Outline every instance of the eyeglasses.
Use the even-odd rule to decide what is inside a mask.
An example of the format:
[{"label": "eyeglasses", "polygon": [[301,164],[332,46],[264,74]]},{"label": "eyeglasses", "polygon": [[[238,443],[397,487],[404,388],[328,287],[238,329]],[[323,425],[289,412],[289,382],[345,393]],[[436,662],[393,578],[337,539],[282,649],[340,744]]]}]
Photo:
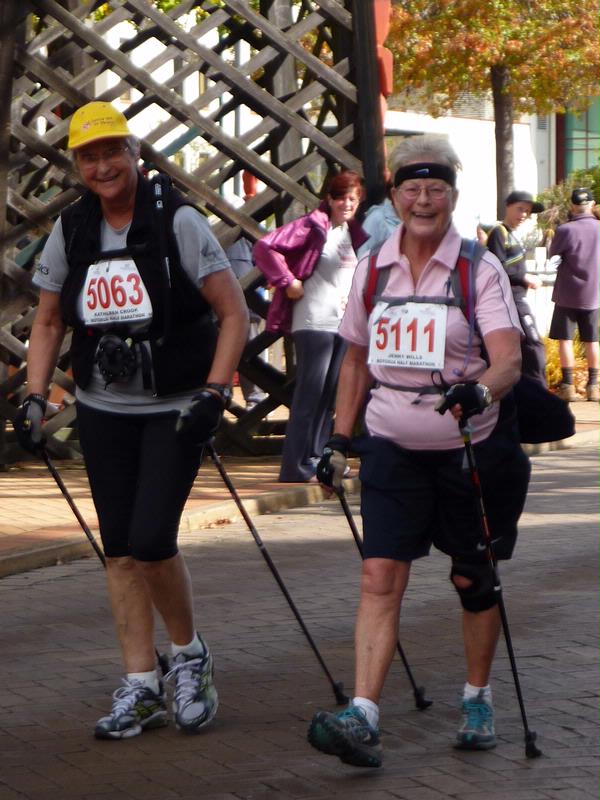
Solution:
[{"label": "eyeglasses", "polygon": [[407,182],[402,182],[398,188],[400,193],[407,199],[412,200],[416,200],[424,190],[428,198],[435,200],[440,200],[446,197],[451,187],[444,183],[425,185]]},{"label": "eyeglasses", "polygon": [[129,149],[127,145],[111,147],[101,153],[83,152],[77,155],[77,160],[80,166],[87,168],[91,168],[95,167],[102,161],[110,165],[118,163],[122,157],[123,153]]}]

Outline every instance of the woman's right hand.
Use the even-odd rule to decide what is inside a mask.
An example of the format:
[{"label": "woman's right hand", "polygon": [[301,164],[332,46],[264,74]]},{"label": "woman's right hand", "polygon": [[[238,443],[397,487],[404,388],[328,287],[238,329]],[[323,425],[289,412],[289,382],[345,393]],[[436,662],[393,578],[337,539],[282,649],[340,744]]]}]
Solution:
[{"label": "woman's right hand", "polygon": [[298,300],[302,298],[304,294],[303,284],[300,280],[294,279],[285,289],[286,296],[292,300]]}]

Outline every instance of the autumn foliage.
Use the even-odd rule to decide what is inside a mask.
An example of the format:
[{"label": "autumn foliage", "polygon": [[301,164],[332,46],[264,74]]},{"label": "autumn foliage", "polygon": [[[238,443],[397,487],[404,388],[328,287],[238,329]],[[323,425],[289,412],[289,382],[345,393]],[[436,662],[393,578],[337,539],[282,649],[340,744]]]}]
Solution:
[{"label": "autumn foliage", "polygon": [[427,112],[437,115],[450,107],[462,92],[480,93],[491,89],[491,68],[503,68],[508,73],[508,83],[505,90],[511,95],[514,113],[547,113],[566,110],[575,111],[584,109],[598,92],[598,4],[596,0],[458,0],[400,0],[392,6],[391,31],[386,45],[394,52],[395,91],[400,93],[408,89],[426,89]]}]

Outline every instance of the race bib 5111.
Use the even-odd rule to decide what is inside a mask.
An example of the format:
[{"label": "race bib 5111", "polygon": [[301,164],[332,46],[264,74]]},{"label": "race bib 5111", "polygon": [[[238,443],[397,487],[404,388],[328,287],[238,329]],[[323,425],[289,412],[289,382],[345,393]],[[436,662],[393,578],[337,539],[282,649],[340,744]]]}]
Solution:
[{"label": "race bib 5111", "polygon": [[152,319],[152,306],[150,298],[134,261],[130,259],[99,261],[88,268],[82,296],[82,315],[84,323],[89,326],[95,326],[136,322],[146,322]]},{"label": "race bib 5111", "polygon": [[368,363],[372,365],[434,369],[443,369],[444,365],[447,316],[447,305],[409,302],[399,305],[394,305],[381,300],[375,307],[369,319],[370,335]]}]

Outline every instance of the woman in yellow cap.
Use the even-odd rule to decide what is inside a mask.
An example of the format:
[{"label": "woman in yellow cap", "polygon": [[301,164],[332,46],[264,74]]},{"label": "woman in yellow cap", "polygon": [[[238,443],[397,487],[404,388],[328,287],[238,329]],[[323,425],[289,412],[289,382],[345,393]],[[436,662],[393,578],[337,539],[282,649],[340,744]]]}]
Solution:
[{"label": "woman in yellow cap", "polygon": [[72,114],[68,142],[86,193],[58,218],[43,251],[34,281],[40,290],[40,301],[32,331],[27,364],[29,392],[14,423],[21,446],[37,454],[43,445],[42,423],[49,385],[67,326],[73,329],[71,349],[80,440],[98,516],[107,569],[108,588],[127,676],[115,694],[111,712],[96,723],[95,736],[104,739],[127,738],[167,723],[166,693],[156,670],[152,610],[160,613],[172,641],[175,722],[181,730],[193,733],[213,719],[219,700],[212,680],[213,660],[207,645],[195,628],[190,575],[177,546],[178,521],[201,462],[204,445],[216,432],[230,397],[230,384],[247,336],[247,310],[243,295],[224,254],[201,213],[163,181],[151,182],[138,172],[139,142],[130,132],[125,117],[109,103],[90,102]]}]

